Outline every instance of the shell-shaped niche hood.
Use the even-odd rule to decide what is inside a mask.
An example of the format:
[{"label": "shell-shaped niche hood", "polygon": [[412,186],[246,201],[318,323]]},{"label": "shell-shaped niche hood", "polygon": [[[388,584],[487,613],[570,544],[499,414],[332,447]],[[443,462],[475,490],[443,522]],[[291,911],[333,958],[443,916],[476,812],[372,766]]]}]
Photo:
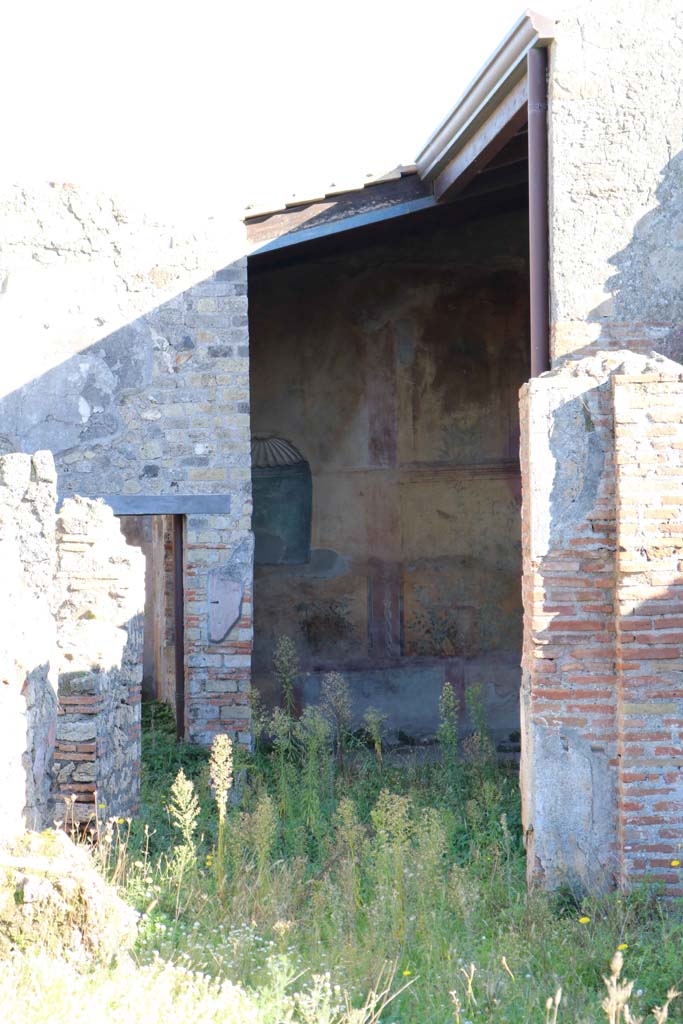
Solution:
[{"label": "shell-shaped niche hood", "polygon": [[301,452],[289,441],[274,435],[258,434],[252,437],[251,446],[252,468],[272,468],[296,465],[307,462]]}]

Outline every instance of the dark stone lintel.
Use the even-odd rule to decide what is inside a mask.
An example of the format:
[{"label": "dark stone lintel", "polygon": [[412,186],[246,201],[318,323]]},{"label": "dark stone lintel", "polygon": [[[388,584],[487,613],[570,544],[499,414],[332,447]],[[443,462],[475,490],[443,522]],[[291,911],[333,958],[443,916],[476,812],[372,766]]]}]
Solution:
[{"label": "dark stone lintel", "polygon": [[116,516],[132,515],[147,515],[170,514],[184,515],[193,514],[226,514],[230,512],[230,494],[210,495],[186,495],[174,494],[172,495],[102,495],[98,496],[111,507]]}]

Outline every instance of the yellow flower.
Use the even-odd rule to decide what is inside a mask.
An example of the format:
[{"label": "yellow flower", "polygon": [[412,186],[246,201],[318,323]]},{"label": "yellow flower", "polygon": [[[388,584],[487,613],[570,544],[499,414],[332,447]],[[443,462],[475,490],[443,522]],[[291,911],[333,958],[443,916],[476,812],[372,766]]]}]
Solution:
[{"label": "yellow flower", "polygon": [[675,859],[671,861],[671,865],[672,867],[676,867],[680,866],[681,863],[679,859]]},{"label": "yellow flower", "polygon": [[404,977],[407,977],[411,975],[413,973],[409,970],[407,969],[402,972],[402,973]]},{"label": "yellow flower", "polygon": [[590,917],[588,916],[583,916],[578,919],[580,924],[585,924],[590,922]]},{"label": "yellow flower", "polygon": [[125,819],[123,818],[119,818],[118,820],[118,824],[121,825],[125,823]]},{"label": "yellow flower", "polygon": [[617,948],[619,951],[623,951],[627,949],[629,944],[625,943],[620,943]]}]

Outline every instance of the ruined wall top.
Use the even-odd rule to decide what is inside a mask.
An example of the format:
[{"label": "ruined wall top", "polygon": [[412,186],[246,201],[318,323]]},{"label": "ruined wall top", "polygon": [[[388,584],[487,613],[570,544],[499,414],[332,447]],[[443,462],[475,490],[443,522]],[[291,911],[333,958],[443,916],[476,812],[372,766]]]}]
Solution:
[{"label": "ruined wall top", "polygon": [[683,231],[683,97],[680,70],[683,65],[683,12],[679,0],[634,0],[626,6],[619,0],[592,0],[572,5],[559,20],[550,58],[549,99],[551,274],[551,346],[553,361],[600,348],[629,348],[641,351],[657,350],[675,359],[683,356]]}]

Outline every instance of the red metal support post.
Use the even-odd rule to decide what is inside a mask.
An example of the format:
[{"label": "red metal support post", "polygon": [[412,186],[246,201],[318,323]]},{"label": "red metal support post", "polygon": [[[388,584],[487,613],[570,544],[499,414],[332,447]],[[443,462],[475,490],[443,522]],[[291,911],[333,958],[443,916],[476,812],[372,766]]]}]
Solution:
[{"label": "red metal support post", "polygon": [[550,368],[549,332],[549,239],[548,194],[547,54],[546,48],[532,48],[527,55],[528,89],[528,154],[529,176],[529,246],[531,378],[537,376]]}]

